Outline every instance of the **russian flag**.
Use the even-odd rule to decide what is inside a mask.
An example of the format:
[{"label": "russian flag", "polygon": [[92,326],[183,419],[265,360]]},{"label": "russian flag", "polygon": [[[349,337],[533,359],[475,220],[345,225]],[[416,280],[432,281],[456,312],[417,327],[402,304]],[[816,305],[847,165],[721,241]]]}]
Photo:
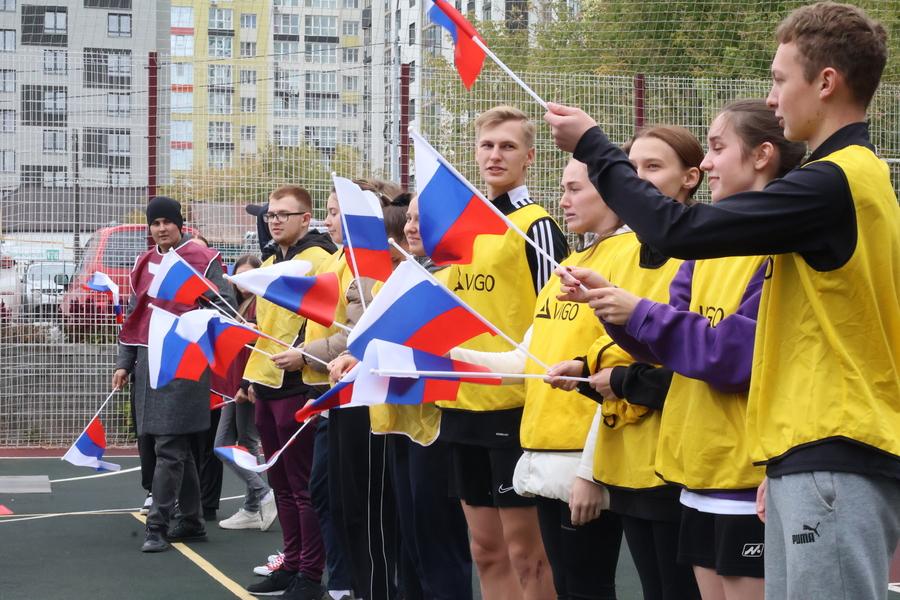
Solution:
[{"label": "russian flag", "polygon": [[470,89],[480,74],[486,55],[485,51],[473,40],[483,40],[471,23],[451,5],[445,0],[425,0],[425,11],[431,21],[447,30],[453,39],[454,47],[454,62],[457,70],[466,89]]},{"label": "russian flag", "polygon": [[176,331],[180,321],[177,316],[154,306],[151,316],[148,343],[148,363],[151,388],[158,389],[175,379],[200,380],[210,361],[207,357],[214,354],[206,335],[206,329],[194,327],[187,331],[182,327],[182,334],[193,336],[188,340]]},{"label": "russian flag", "polygon": [[376,338],[401,344],[436,354],[442,354],[476,336],[483,333],[495,334],[484,322],[462,305],[457,297],[444,287],[433,281],[416,265],[404,260],[397,268],[375,297],[348,337],[347,348],[357,358],[363,357],[369,343]]},{"label": "russian flag", "polygon": [[190,305],[195,303],[198,297],[208,290],[218,291],[217,286],[201,275],[185,261],[181,257],[177,252],[171,250],[164,255],[161,262],[148,290],[148,295],[163,300],[167,300]]},{"label": "russian flag", "polygon": [[236,285],[290,311],[308,318],[327,327],[332,326],[339,299],[340,291],[337,273],[323,273],[316,276],[305,276],[312,268],[311,262],[299,260],[289,260],[268,266],[250,270],[227,278]]},{"label": "russian flag", "polygon": [[252,328],[224,319],[219,312],[209,309],[199,309],[185,313],[178,318],[174,333],[186,340],[195,342],[203,353],[213,372],[224,378],[231,364],[246,345],[260,338],[260,333]]},{"label": "russian flag", "polygon": [[416,184],[419,210],[419,229],[426,254],[437,264],[468,264],[472,262],[475,237],[484,234],[504,234],[508,229],[508,223],[474,191],[474,187],[454,171],[437,151],[415,131],[411,131],[415,149]]},{"label": "russian flag", "polygon": [[214,448],[215,453],[222,459],[232,463],[244,469],[258,473],[264,471],[268,468],[265,464],[260,465],[257,458],[244,447],[237,445]]},{"label": "russian flag", "polygon": [[[391,378],[403,378],[441,380],[446,380],[450,382],[460,382],[497,385],[501,384],[502,376],[490,377],[464,377],[425,375],[420,377],[412,373],[419,371],[467,373],[477,372],[490,373],[489,369],[483,366],[429,353],[424,351],[383,340],[373,340],[366,350],[366,359],[371,368],[380,370],[411,373],[407,376],[391,375]],[[428,394],[422,396],[427,398]]]},{"label": "russian flag", "polygon": [[317,414],[326,410],[350,404],[354,396],[354,384],[362,367],[362,363],[359,363],[348,372],[330,389],[317,398],[307,402],[302,408],[295,413],[295,419],[299,422],[305,421]]},{"label": "russian flag", "polygon": [[381,204],[372,192],[362,190],[351,180],[333,175],[333,181],[342,217],[343,231],[343,241],[349,266],[354,275],[373,278],[385,282],[393,270]]},{"label": "russian flag", "polygon": [[109,276],[102,272],[96,271],[92,275],[83,285],[84,289],[105,293],[109,296],[115,316],[116,322],[122,324],[124,317],[120,301],[119,287]]},{"label": "russian flag", "polygon": [[74,443],[67,451],[62,459],[74,465],[94,468],[98,471],[118,471],[122,469],[120,465],[108,462],[102,460],[106,447],[106,440],[105,431],[99,416],[95,416]]}]

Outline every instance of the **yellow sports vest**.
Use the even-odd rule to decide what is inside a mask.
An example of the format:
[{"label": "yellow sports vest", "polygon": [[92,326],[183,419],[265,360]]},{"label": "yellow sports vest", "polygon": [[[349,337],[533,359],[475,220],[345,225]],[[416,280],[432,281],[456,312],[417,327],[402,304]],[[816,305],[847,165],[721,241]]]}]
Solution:
[{"label": "yellow sports vest", "polygon": [[[593,467],[594,477],[598,482],[623,488],[638,489],[654,488],[665,484],[655,473],[655,459],[661,412],[641,406],[632,405],[625,399],[603,401],[602,407],[604,418],[601,422],[596,442]],[[682,261],[671,258],[657,269],[640,268],[640,243],[636,241],[611,259],[610,282],[638,296],[659,302],[667,302],[669,286]],[[603,364],[603,368],[615,365]],[[626,364],[634,362],[631,358]]]},{"label": "yellow sports vest", "polygon": [[[369,407],[371,432],[378,434],[392,433],[405,435],[413,441],[424,446],[430,445],[436,440],[440,432],[441,411],[432,402],[418,405],[374,405]],[[453,267],[447,267],[433,273],[434,277],[446,285]]]},{"label": "yellow sports vest", "polygon": [[[726,393],[718,391],[705,382],[674,373],[662,413],[656,459],[656,471],[664,480],[695,490],[732,490],[756,488],[762,481],[765,470],[752,464],[746,432],[747,393]],[[691,287],[690,311],[709,317],[712,328],[737,311],[750,280],[765,261],[764,257],[753,256],[699,260],[695,262]]]},{"label": "yellow sports vest", "polygon": [[[578,451],[582,449],[597,407],[596,403],[575,391],[568,392],[553,388],[540,379],[525,379],[526,400],[520,430],[520,438],[523,449],[535,451]],[[557,301],[556,297],[560,291],[560,280],[553,276],[539,293],[534,309],[531,339],[529,351],[548,365],[553,365],[583,353],[599,337],[605,334],[602,324],[587,304]],[[608,273],[609,257],[620,248],[634,244],[634,234],[626,233],[607,238],[594,247],[571,255],[560,264],[584,267],[602,274]],[[529,358],[526,363],[526,373],[545,374],[545,369]]]},{"label": "yellow sports vest", "polygon": [[[317,272],[318,274],[332,272],[337,274],[341,291],[335,315],[335,322],[345,324],[347,319],[346,315],[347,303],[346,292],[353,279],[352,272],[348,269],[343,249],[340,249],[322,262]],[[313,321],[307,321],[304,342],[308,343],[329,337],[340,331],[336,326],[326,327]],[[308,365],[304,365],[302,372],[303,381],[308,385],[317,385],[321,386],[329,384],[329,376],[327,372],[319,372]]]},{"label": "yellow sports vest", "polygon": [[775,255],[771,276],[765,281],[760,307],[748,410],[748,432],[754,444],[750,454],[754,460],[763,462],[778,458],[795,448],[830,439],[852,440],[900,457],[900,271],[900,211],[886,165],[864,146],[848,146],[821,159],[839,166],[846,177],[854,203],[857,232],[856,250],[841,268],[820,272],[809,266],[800,254]]},{"label": "yellow sports vest", "polygon": [[[272,303],[259,296],[257,300],[257,327],[263,332],[292,345],[296,342],[307,318]],[[260,384],[276,389],[282,387],[285,372],[275,366],[270,358],[259,352],[251,352],[243,377],[251,382]],[[309,261],[313,267],[309,274],[315,274],[320,265],[331,255],[321,247],[315,246],[304,249],[291,259]],[[255,342],[255,347],[270,354],[277,354],[286,350],[284,346],[265,338],[260,338]],[[262,267],[274,264],[274,255],[263,262]]]},{"label": "yellow sports vest", "polygon": [[[473,262],[467,265],[455,265],[449,274],[448,287],[470,306],[515,341],[521,341],[532,320],[532,311],[536,298],[532,277],[525,252],[526,243],[519,233],[509,230],[504,235],[481,235],[475,241]],[[443,409],[477,411],[492,411],[516,408],[525,405],[524,385],[492,386],[462,383],[456,402],[439,402],[439,406]],[[549,215],[539,204],[530,204],[516,210],[507,216],[521,231],[526,232],[535,221]],[[496,352],[512,350],[510,343],[501,337],[484,333],[461,346],[481,351]]]}]

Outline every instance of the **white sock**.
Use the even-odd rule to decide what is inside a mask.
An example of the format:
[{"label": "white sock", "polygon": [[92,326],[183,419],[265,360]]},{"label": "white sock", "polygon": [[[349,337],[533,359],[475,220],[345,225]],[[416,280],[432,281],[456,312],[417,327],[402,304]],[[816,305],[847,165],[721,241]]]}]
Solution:
[{"label": "white sock", "polygon": [[330,590],[328,593],[333,600],[339,600],[345,596],[351,595],[351,590]]}]

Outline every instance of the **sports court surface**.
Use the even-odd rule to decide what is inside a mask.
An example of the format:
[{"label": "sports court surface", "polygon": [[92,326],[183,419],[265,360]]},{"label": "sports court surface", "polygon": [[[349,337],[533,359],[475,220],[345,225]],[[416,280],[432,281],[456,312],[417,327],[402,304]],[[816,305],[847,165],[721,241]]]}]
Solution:
[{"label": "sports court surface", "polygon": [[[0,505],[13,512],[0,517],[0,600],[70,600],[74,599],[109,600],[205,599],[254,598],[242,588],[258,578],[250,571],[280,547],[280,531],[276,523],[269,532],[221,530],[214,524],[208,526],[209,542],[173,545],[173,550],[159,554],[143,554],[138,550],[143,540],[143,524],[137,508],[143,500],[136,457],[107,457],[123,466],[120,473],[99,475],[88,469],[75,467],[56,458],[0,458]],[[622,600],[641,599],[639,583],[627,550],[623,544],[617,581],[619,596]],[[240,505],[241,484],[227,468],[219,518],[230,516]],[[9,493],[12,485],[49,488],[50,492]],[[900,600],[900,586],[889,598]],[[7,478],[30,476],[29,480]]]}]

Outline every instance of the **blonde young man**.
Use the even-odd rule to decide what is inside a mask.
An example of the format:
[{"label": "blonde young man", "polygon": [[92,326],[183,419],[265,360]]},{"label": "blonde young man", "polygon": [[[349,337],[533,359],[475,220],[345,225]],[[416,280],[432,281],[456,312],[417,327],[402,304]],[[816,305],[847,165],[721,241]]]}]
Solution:
[{"label": "blonde young man", "polygon": [[[511,477],[521,452],[519,429],[524,403],[523,386],[492,387],[463,384],[456,401],[438,403],[443,410],[440,436],[452,444],[452,484],[460,497],[470,530],[472,555],[478,569],[483,597],[492,599],[547,598],[556,596],[542,543],[534,500],[515,494]],[[476,158],[489,200],[548,255],[560,261],[569,254],[565,238],[556,222],[531,198],[525,183],[527,170],[534,160],[534,126],[520,109],[500,105],[480,115],[476,122]],[[513,339],[520,340],[531,323],[536,296],[552,274],[553,262],[530,246],[513,230],[501,236],[482,236],[476,241],[472,263],[456,266],[449,276],[448,287]],[[507,341],[483,334],[463,347],[489,351],[510,350]]]}]

